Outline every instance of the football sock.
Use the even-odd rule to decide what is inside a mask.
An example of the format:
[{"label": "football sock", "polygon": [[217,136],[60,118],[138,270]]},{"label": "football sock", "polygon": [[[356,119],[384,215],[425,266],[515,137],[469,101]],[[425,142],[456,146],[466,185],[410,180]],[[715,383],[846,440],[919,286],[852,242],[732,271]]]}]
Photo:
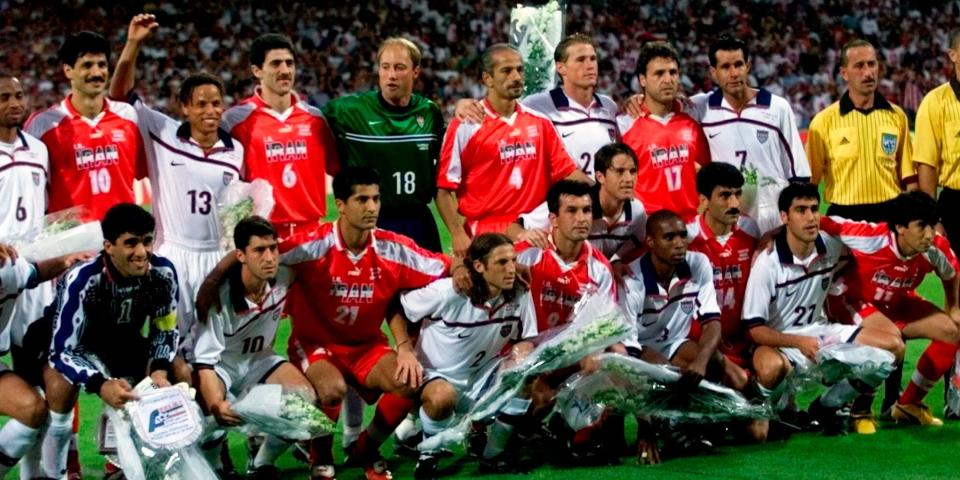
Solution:
[{"label": "football sock", "polygon": [[531,404],[531,399],[512,398],[501,408],[501,412],[491,426],[489,431],[486,445],[483,453],[483,457],[489,459],[495,457],[503,452],[511,436],[516,425],[522,421]]},{"label": "football sock", "polygon": [[916,370],[913,374],[910,382],[898,401],[902,404],[916,404],[922,402],[928,392],[949,369],[953,363],[958,350],[958,345],[933,340],[923,353],[917,363]]},{"label": "football sock", "polygon": [[390,393],[381,396],[373,419],[357,440],[353,449],[353,453],[361,458],[374,458],[380,446],[394,431],[412,409],[414,405],[414,400]]},{"label": "football sock", "polygon": [[827,390],[821,397],[820,402],[821,405],[828,408],[839,408],[854,398],[863,391],[868,390],[869,387],[856,380],[847,378],[842,380],[831,386]]},{"label": "football sock", "polygon": [[15,419],[9,419],[0,430],[0,478],[7,473],[30,448],[35,442],[39,436],[41,429],[28,427]]},{"label": "football sock", "polygon": [[354,388],[348,388],[346,396],[343,403],[343,413],[344,418],[343,425],[342,444],[345,448],[357,440],[363,429],[364,402]]},{"label": "football sock", "polygon": [[414,436],[421,431],[416,422],[417,416],[412,412],[406,416],[406,417],[397,428],[395,431],[395,435],[398,440],[404,441]]},{"label": "football sock", "polygon": [[258,468],[262,466],[274,464],[279,457],[288,449],[292,442],[272,435],[266,435],[265,439],[256,455],[254,462],[254,467]]},{"label": "football sock", "polygon": [[66,474],[66,466],[74,415],[73,409],[67,413],[49,412],[50,421],[46,436],[43,441],[42,460],[44,475],[51,478],[60,478]]},{"label": "football sock", "polygon": [[456,416],[452,414],[445,419],[437,420],[431,419],[422,407],[419,410],[419,416],[423,429],[424,439],[428,438],[441,432],[454,424]]}]

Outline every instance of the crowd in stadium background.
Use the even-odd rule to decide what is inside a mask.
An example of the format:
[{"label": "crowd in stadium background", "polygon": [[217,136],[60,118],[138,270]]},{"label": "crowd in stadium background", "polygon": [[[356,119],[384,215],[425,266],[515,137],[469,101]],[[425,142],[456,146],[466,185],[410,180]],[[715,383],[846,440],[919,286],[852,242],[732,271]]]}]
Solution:
[{"label": "crowd in stadium background", "polygon": [[[55,57],[64,33],[86,29],[104,32],[112,42],[122,43],[129,17],[139,11],[156,12],[164,25],[143,53],[141,85],[155,107],[173,112],[178,82],[190,72],[202,68],[224,78],[230,104],[249,95],[255,85],[244,55],[257,32],[280,31],[290,35],[299,49],[298,90],[317,106],[346,93],[369,90],[375,86],[375,53],[380,40],[397,33],[414,39],[425,55],[418,87],[414,88],[439,103],[450,120],[456,99],[483,96],[476,60],[484,47],[507,39],[511,1],[401,0],[335,4],[327,2],[248,2],[177,1],[135,2],[77,1],[49,2],[51,8],[35,8],[35,2],[8,0],[0,2],[0,40],[7,46],[24,42],[24,18],[31,27],[23,49],[7,49],[0,57],[8,69],[18,72],[34,109],[44,108],[60,100],[68,88]],[[840,97],[844,85],[837,72],[838,47],[851,38],[864,37],[877,45],[885,70],[879,91],[912,115],[925,92],[946,81],[952,68],[944,53],[951,23],[960,10],[960,1],[881,1],[847,0],[766,1],[694,0],[635,2],[566,2],[566,33],[591,33],[597,42],[601,74],[599,90],[619,100],[639,89],[634,71],[639,48],[649,39],[667,40],[680,51],[683,87],[688,95],[714,88],[708,74],[707,47],[719,33],[732,30],[748,42],[753,57],[752,82],[790,100],[800,128],[805,129],[813,115]]]}]

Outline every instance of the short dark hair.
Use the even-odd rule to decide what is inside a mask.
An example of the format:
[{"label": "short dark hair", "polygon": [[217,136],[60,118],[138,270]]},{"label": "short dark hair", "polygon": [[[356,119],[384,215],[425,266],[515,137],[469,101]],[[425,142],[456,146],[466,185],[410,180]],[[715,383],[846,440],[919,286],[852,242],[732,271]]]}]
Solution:
[{"label": "short dark hair", "polygon": [[843,45],[840,52],[840,56],[839,65],[842,67],[846,67],[848,60],[848,51],[851,49],[861,47],[868,47],[876,49],[872,43],[864,39],[858,39],[854,39],[847,42]]},{"label": "short dark hair", "polygon": [[648,217],[646,224],[646,231],[648,235],[653,233],[658,225],[663,222],[672,221],[678,221],[683,222],[682,218],[676,213],[667,209],[663,209],[655,212]]},{"label": "short dark hair", "polygon": [[[498,247],[505,245],[512,245],[513,243],[506,235],[499,233],[484,233],[474,238],[468,248],[464,260],[464,265],[467,269],[471,278],[472,284],[469,294],[471,301],[475,304],[482,305],[488,299],[489,293],[488,287],[481,273],[476,270],[473,265],[473,261],[479,261],[486,265],[490,253]],[[515,290],[508,292],[502,292],[506,301],[511,301],[514,297],[516,292]]]},{"label": "short dark hair", "polygon": [[504,51],[512,51],[520,55],[516,47],[513,46],[506,43],[498,43],[492,45],[483,51],[481,55],[481,71],[492,75],[494,67],[493,62],[493,56],[497,53]]},{"label": "short dark hair", "polygon": [[288,50],[292,55],[296,56],[296,51],[292,42],[289,37],[276,33],[269,33],[258,36],[251,44],[250,49],[250,64],[262,68],[267,55],[271,50],[284,49]]},{"label": "short dark hair", "polygon": [[249,244],[252,236],[277,238],[277,233],[271,222],[264,218],[259,216],[254,215],[245,218],[238,223],[235,227],[233,236],[235,247],[239,250],[243,251]]},{"label": "short dark hair", "polygon": [[671,59],[679,65],[679,56],[676,50],[670,45],[665,42],[656,41],[647,43],[642,46],[639,53],[636,68],[636,75],[645,75],[649,62],[655,58],[666,58]]},{"label": "short dark hair", "polygon": [[778,199],[778,207],[780,212],[788,213],[794,200],[799,199],[815,199],[819,204],[820,196],[818,186],[811,183],[791,183],[782,190]]},{"label": "short dark hair", "polygon": [[349,166],[341,169],[333,179],[333,189],[335,199],[346,201],[353,195],[355,186],[362,185],[379,185],[381,177],[375,169],[365,166]]},{"label": "short dark hair", "polygon": [[582,33],[574,33],[563,38],[557,45],[554,52],[554,62],[565,62],[569,56],[567,51],[570,46],[577,44],[585,44],[595,47],[592,37]]},{"label": "short dark hair", "polygon": [[102,232],[104,239],[112,243],[116,242],[119,237],[125,233],[129,233],[136,236],[140,236],[153,232],[156,226],[154,218],[151,214],[141,207],[131,203],[119,203],[110,208],[106,213],[101,223]]},{"label": "short dark hair", "polygon": [[575,180],[563,179],[551,186],[547,194],[547,204],[549,213],[559,214],[560,202],[561,196],[566,195],[577,197],[585,196],[590,197],[592,203],[592,188],[588,183]]},{"label": "short dark hair", "polygon": [[78,59],[84,55],[89,54],[102,54],[106,56],[109,63],[110,51],[110,45],[107,39],[100,34],[89,31],[82,31],[68,35],[62,43],[58,52],[58,58],[61,63],[73,67]]},{"label": "short dark hair", "polygon": [[629,157],[633,160],[635,166],[639,166],[638,158],[632,148],[625,144],[620,142],[614,142],[603,146],[597,151],[594,157],[594,162],[595,172],[606,172],[610,167],[614,158],[618,155],[625,155]]},{"label": "short dark hair", "polygon": [[921,191],[914,191],[899,194],[894,200],[893,205],[886,219],[890,229],[894,231],[896,226],[901,226],[908,227],[911,222],[919,220],[925,226],[933,226],[940,222],[940,216],[937,202],[929,195]]},{"label": "short dark hair", "polygon": [[719,51],[732,51],[739,50],[741,51],[745,61],[749,61],[749,50],[747,44],[743,41],[729,34],[725,34],[709,46],[708,55],[709,62],[712,67],[716,67],[718,62],[716,54]]},{"label": "short dark hair", "polygon": [[0,80],[5,79],[16,79],[18,78],[9,71],[4,69],[0,69]]},{"label": "short dark hair", "polygon": [[950,32],[949,37],[949,44],[948,48],[953,49],[960,48],[960,28],[956,28]]},{"label": "short dark hair", "polygon": [[744,178],[741,172],[734,166],[730,164],[721,162],[711,162],[704,166],[697,172],[696,179],[696,188],[698,193],[708,198],[712,198],[712,194],[716,187],[741,188],[744,183]]},{"label": "short dark hair", "polygon": [[224,97],[224,87],[222,82],[218,77],[206,72],[200,72],[189,75],[181,84],[178,91],[178,97],[181,104],[184,105],[189,104],[192,100],[192,96],[195,89],[204,85],[214,85],[218,90],[221,96]]}]

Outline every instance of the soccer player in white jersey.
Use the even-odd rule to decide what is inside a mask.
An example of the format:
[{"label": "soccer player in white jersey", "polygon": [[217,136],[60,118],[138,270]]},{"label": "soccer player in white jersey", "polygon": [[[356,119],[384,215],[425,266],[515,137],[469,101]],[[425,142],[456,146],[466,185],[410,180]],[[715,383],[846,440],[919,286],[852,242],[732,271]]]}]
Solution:
[{"label": "soccer player in white jersey", "polygon": [[[423,369],[422,373],[413,372],[413,385],[422,384],[420,395],[422,405],[419,412],[425,439],[454,425],[456,412],[465,412],[492,384],[499,366],[501,350],[513,343],[511,359],[515,361],[533,349],[533,344],[524,340],[537,335],[536,315],[529,291],[516,285],[516,254],[509,238],[502,234],[488,233],[476,237],[468,248],[464,265],[469,272],[472,286],[467,296],[460,294],[451,278],[438,280],[425,287],[401,295],[402,315],[398,320],[416,322],[425,321],[415,348],[415,354]],[[491,429],[480,468],[489,471],[503,471],[511,464],[504,451],[514,424],[530,405],[529,399],[515,398],[510,401]],[[414,471],[414,478],[433,478],[437,475],[438,457],[434,452],[423,452]],[[398,350],[406,356],[414,352],[409,338],[398,339]]]},{"label": "soccer player in white jersey", "polygon": [[[581,33],[575,33],[564,38],[555,48],[554,55],[556,70],[561,79],[561,85],[551,90],[530,95],[520,101],[523,105],[548,117],[560,133],[562,144],[581,170],[591,179],[595,173],[594,156],[602,146],[620,139],[616,118],[618,107],[610,97],[596,92],[599,66],[595,45],[591,37]],[[474,99],[463,99],[457,102],[456,117],[461,121],[479,123],[483,121],[485,113],[480,102]]]},{"label": "soccer player in white jersey", "polygon": [[[194,367],[197,373],[198,388],[203,405],[219,424],[227,426],[239,425],[242,421],[231,408],[231,402],[242,396],[252,387],[262,383],[283,385],[285,389],[303,393],[310,402],[315,401],[314,389],[299,370],[274,352],[273,345],[293,275],[289,269],[279,266],[278,240],[276,231],[270,222],[262,217],[252,216],[240,221],[234,230],[235,254],[240,263],[232,267],[220,289],[221,312],[211,311],[206,322],[194,324]],[[268,435],[253,462],[255,479],[279,478],[274,462],[290,444],[286,440]],[[216,465],[219,461],[219,445],[225,436],[203,444],[209,460]]]},{"label": "soccer player in white jersey", "polygon": [[756,220],[762,232],[766,232],[780,225],[777,201],[780,190],[790,182],[808,182],[811,174],[809,164],[798,131],[794,114],[788,101],[762,88],[756,90],[747,84],[751,67],[748,48],[743,41],[724,35],[709,48],[710,73],[720,88],[709,93],[703,93],[691,97],[692,107],[688,109],[693,117],[698,120],[707,136],[713,161],[729,163],[740,168],[745,178],[743,202],[745,213]]},{"label": "soccer player in white jersey", "polygon": [[[136,74],[136,61],[143,43],[158,26],[153,15],[141,14],[133,17],[128,28],[127,41],[117,64],[110,91],[112,97],[129,99],[138,113],[138,126],[145,145],[148,172],[153,190],[153,212],[157,219],[157,253],[173,262],[179,274],[181,296],[178,308],[179,325],[184,353],[189,355],[189,333],[196,317],[193,304],[197,292],[207,273],[211,271],[225,254],[220,243],[221,234],[217,212],[219,195],[225,186],[241,177],[244,153],[243,146],[219,126],[225,106],[223,98],[224,90],[219,79],[207,73],[191,74],[181,83],[178,96],[185,122],[175,120],[151,108],[133,92]],[[189,371],[186,364],[178,362],[175,370],[180,380],[189,381]]]},{"label": "soccer player in white jersey", "polygon": [[[824,302],[843,249],[840,241],[820,230],[819,195],[816,184],[789,184],[780,194],[779,207],[785,228],[775,235],[772,246],[759,254],[754,262],[747,285],[742,314],[749,336],[757,345],[753,355],[753,365],[761,391],[768,395],[795,368],[804,368],[817,361],[817,352],[821,347],[844,342],[873,346],[893,353],[898,361],[903,358],[904,344],[900,337],[881,329],[865,326],[845,325],[829,322],[824,311]],[[841,408],[860,393],[871,393],[885,378],[854,378],[850,377],[834,384],[810,406],[810,410],[828,435],[844,434],[848,430],[849,413]]]}]

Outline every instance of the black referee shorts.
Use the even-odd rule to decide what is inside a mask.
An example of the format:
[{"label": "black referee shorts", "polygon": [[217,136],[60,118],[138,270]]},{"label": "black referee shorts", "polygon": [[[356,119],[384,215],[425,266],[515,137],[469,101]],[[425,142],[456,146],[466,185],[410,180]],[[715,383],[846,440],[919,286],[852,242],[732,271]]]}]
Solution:
[{"label": "black referee shorts", "polygon": [[[943,226],[948,239],[952,245],[960,245],[960,190],[956,190],[943,187],[938,198],[938,212],[941,218],[941,222]],[[955,249],[959,247],[954,246]]]},{"label": "black referee shorts", "polygon": [[441,253],[442,249],[437,224],[428,206],[420,205],[399,209],[382,209],[378,219],[378,227],[383,229],[402,234],[414,240],[419,246],[434,252]]},{"label": "black referee shorts", "polygon": [[894,200],[890,200],[883,202],[870,204],[852,205],[845,205],[831,204],[827,210],[827,215],[832,216],[837,216],[856,221],[864,221],[876,223],[887,221],[894,205]]}]

